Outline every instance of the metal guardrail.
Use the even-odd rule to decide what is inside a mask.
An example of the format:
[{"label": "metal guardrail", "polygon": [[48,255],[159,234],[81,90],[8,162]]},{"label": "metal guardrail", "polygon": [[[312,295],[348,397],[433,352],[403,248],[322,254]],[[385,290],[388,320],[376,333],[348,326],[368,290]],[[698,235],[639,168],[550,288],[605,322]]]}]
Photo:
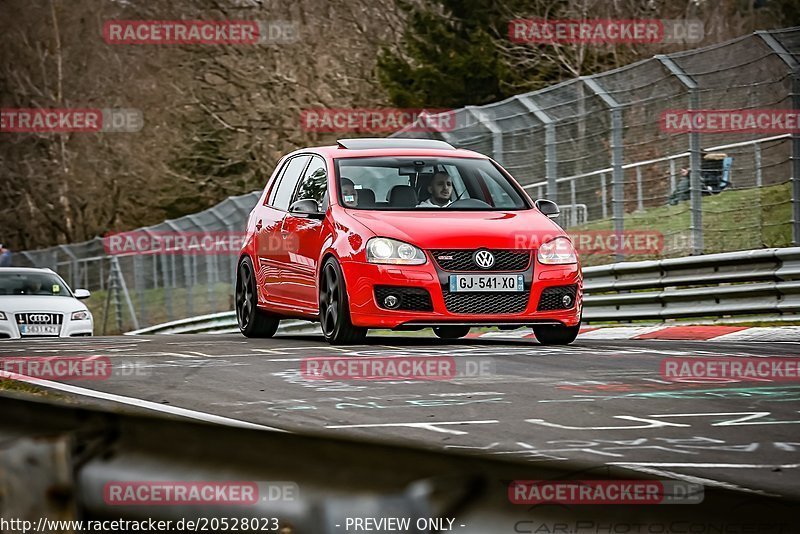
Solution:
[{"label": "metal guardrail", "polygon": [[[410,529],[374,529],[381,532],[489,534],[567,531],[565,524],[580,525],[580,532],[641,532],[642,525],[656,525],[650,532],[796,532],[798,502],[793,498],[707,486],[701,504],[625,506],[629,514],[620,514],[621,506],[577,506],[561,504],[511,505],[508,485],[515,480],[647,480],[654,476],[597,462],[516,458],[437,451],[424,447],[331,437],[323,434],[280,432],[209,424],[151,415],[136,415],[12,397],[0,396],[4,411],[0,426],[0,488],[0,517],[32,522],[28,532],[46,519],[67,521],[132,520],[174,521],[219,518],[269,518],[270,532],[301,534],[338,534],[357,531],[344,525],[348,518],[410,518]],[[181,504],[121,505],[109,500],[108,485],[166,483],[235,481],[258,484],[257,498],[252,504]],[[437,528],[424,521],[437,518],[452,520],[452,528]],[[40,531],[80,531],[76,527],[36,528]],[[290,494],[268,491],[289,485],[293,488]],[[229,530],[224,526],[210,531]]]},{"label": "metal guardrail", "polygon": [[[780,316],[800,312],[800,246],[704,255],[670,259],[620,263],[584,268],[584,322],[611,321],[657,320],[704,317],[747,316]],[[234,311],[179,320],[134,331],[127,334],[229,333],[238,331]],[[300,320],[282,321],[279,332],[296,332],[314,328],[314,323]]]},{"label": "metal guardrail", "polygon": [[[124,335],[174,334],[191,333],[230,333],[239,332],[235,311],[229,311],[178,320],[128,332]],[[280,324],[278,332],[297,332],[316,329],[315,323],[302,320],[283,320]]]},{"label": "metal guardrail", "polygon": [[626,321],[642,319],[657,320],[685,318],[760,315],[776,316],[800,312],[800,247],[725,253],[641,262],[624,262],[584,269],[585,280],[584,321]]}]

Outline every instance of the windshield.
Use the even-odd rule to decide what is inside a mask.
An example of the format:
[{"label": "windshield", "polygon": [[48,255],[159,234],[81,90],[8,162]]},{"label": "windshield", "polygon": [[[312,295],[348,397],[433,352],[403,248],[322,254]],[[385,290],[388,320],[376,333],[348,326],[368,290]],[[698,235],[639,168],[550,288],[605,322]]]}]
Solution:
[{"label": "windshield", "polygon": [[72,297],[70,291],[59,277],[52,273],[38,272],[0,272],[0,296],[7,295],[27,295],[50,296],[59,296]]},{"label": "windshield", "polygon": [[377,157],[373,158],[350,158],[336,160],[336,170],[339,183],[339,202],[347,208],[371,210],[426,210],[449,209],[487,211],[529,209],[529,205],[514,185],[489,160],[473,158],[440,158]]}]

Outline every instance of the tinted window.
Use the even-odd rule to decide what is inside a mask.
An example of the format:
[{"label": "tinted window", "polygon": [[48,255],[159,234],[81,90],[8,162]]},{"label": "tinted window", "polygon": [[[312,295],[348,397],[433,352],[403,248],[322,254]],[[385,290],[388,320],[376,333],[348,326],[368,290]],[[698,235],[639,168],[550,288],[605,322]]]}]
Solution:
[{"label": "tinted window", "polygon": [[322,206],[324,197],[327,189],[327,175],[326,166],[324,160],[317,156],[313,156],[298,189],[297,193],[292,200],[292,202],[305,199],[312,199],[316,201],[319,206]]},{"label": "tinted window", "polygon": [[273,207],[286,211],[289,205],[297,184],[304,169],[309,159],[309,156],[298,156],[291,159],[287,164],[284,172],[270,202]]},{"label": "tinted window", "polygon": [[72,295],[70,291],[59,277],[51,273],[43,272],[22,272],[6,271],[0,273],[0,295],[27,295],[50,296],[58,296],[71,297]]},{"label": "tinted window", "polygon": [[274,179],[268,181],[266,186],[269,190],[268,195],[264,200],[263,205],[272,205],[278,187],[277,187],[286,171],[287,166],[287,161],[283,161],[275,175]]}]

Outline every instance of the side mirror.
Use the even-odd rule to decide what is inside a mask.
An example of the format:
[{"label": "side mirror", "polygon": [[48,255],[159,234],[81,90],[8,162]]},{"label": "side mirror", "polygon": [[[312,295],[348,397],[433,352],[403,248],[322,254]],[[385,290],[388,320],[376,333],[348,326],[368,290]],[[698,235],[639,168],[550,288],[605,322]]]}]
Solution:
[{"label": "side mirror", "polygon": [[77,289],[73,291],[75,298],[80,299],[86,299],[90,297],[91,295],[90,291],[89,291],[85,289]]},{"label": "side mirror", "polygon": [[325,214],[319,211],[319,207],[316,201],[312,199],[303,199],[294,202],[289,208],[289,212],[294,215],[307,217],[320,220],[324,218]]},{"label": "side mirror", "polygon": [[535,205],[538,210],[544,215],[552,219],[556,218],[560,215],[560,211],[558,206],[555,202],[548,200],[544,199],[540,199],[535,201]]}]

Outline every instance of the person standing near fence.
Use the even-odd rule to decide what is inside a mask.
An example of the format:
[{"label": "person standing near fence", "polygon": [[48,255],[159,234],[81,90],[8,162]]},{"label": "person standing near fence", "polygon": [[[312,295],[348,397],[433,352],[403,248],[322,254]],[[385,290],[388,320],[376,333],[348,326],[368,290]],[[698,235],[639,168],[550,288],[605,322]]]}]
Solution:
[{"label": "person standing near fence", "polygon": [[11,267],[11,263],[12,257],[11,251],[5,247],[1,242],[0,244],[0,267]]}]

